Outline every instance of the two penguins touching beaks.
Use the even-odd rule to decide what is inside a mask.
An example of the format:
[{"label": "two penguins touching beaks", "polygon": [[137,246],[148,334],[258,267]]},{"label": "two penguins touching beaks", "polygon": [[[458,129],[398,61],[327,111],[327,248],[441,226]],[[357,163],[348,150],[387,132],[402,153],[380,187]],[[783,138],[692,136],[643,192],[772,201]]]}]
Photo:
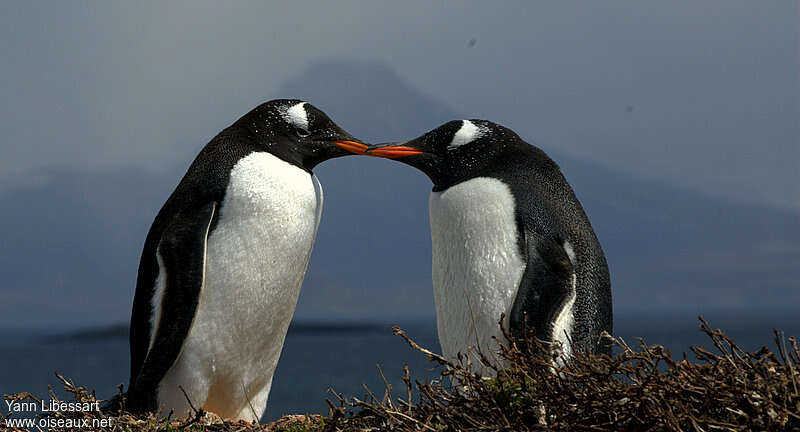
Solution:
[{"label": "two penguins touching beaks", "polygon": [[227,419],[257,421],[265,411],[274,373],[299,294],[322,214],[323,190],[312,169],[328,159],[356,154],[394,159],[423,171],[434,185],[429,200],[432,247],[432,275],[439,341],[445,357],[451,359],[473,347],[486,351],[497,349],[493,336],[502,341],[498,320],[505,313],[505,324],[516,337],[531,328],[540,340],[560,346],[562,359],[578,349],[608,353],[609,347],[599,336],[612,328],[610,281],[605,256],[582,207],[554,161],[506,127],[484,120],[457,120],[446,123],[410,141],[370,145],[348,134],[317,108],[305,101],[280,99],[261,104],[222,131],[203,148],[155,218],[145,240],[139,268],[130,326],[131,373],[125,408],[132,412],[153,411],[182,417],[190,413],[190,403]]}]

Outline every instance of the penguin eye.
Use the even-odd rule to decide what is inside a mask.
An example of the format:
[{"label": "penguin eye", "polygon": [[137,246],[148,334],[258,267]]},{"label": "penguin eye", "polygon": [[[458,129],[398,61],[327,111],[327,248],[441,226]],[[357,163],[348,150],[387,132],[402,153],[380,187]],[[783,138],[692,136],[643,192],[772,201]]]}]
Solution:
[{"label": "penguin eye", "polygon": [[294,129],[296,134],[301,138],[305,138],[309,136],[311,134],[310,133],[307,129],[300,127],[295,127]]}]

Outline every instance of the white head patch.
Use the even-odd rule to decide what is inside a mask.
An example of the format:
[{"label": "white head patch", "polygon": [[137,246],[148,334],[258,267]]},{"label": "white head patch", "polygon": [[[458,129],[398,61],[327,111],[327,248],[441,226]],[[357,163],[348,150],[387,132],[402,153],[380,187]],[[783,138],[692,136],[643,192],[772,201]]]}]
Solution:
[{"label": "white head patch", "polygon": [[309,125],[307,114],[305,108],[306,102],[301,102],[296,104],[285,109],[286,110],[282,113],[285,120],[289,123],[297,127],[307,130]]},{"label": "white head patch", "polygon": [[476,125],[472,122],[468,120],[462,120],[462,126],[456,133],[447,148],[449,149],[453,149],[473,141],[483,136],[486,132],[484,128]]}]

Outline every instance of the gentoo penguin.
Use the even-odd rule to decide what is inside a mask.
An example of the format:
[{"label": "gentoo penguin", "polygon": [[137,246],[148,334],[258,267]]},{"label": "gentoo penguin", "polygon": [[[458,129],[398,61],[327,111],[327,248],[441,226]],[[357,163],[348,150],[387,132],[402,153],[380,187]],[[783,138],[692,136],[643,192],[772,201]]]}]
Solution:
[{"label": "gentoo penguin", "polygon": [[146,238],[140,263],[130,326],[131,376],[127,402],[129,411],[152,411],[183,416],[189,413],[190,403],[225,418],[257,421],[264,412],[273,376],[306,270],[321,215],[323,200],[321,185],[311,171],[318,163],[367,148],[312,105],[299,100],[274,100],[258,106],[218,134],[202,150],[157,215]]},{"label": "gentoo penguin", "polygon": [[419,169],[430,178],[434,186],[429,201],[432,244],[432,274],[439,339],[444,354],[451,359],[470,346],[478,346],[485,354],[498,348],[491,338],[503,341],[498,323],[502,313],[506,315],[506,325],[517,338],[526,330],[533,330],[538,338],[546,342],[559,341],[562,355],[568,356],[578,346],[597,352],[608,352],[609,346],[599,338],[601,333],[612,329],[612,308],[609,273],[603,251],[580,204],[556,163],[538,148],[527,143],[511,130],[486,120],[462,120],[449,122],[409,142],[378,145],[368,147],[367,155],[391,158]]}]

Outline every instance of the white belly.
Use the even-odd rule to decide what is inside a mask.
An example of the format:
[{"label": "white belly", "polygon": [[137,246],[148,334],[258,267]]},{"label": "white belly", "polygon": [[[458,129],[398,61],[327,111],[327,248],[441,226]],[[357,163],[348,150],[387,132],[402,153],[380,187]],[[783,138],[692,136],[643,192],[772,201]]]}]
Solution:
[{"label": "white belly", "polygon": [[[453,359],[458,352],[466,353],[469,346],[479,346],[490,359],[498,347],[492,336],[504,343],[498,324],[502,313],[509,315],[525,266],[518,250],[514,200],[510,190],[503,182],[490,178],[476,178],[452,187],[442,192],[433,192],[430,197],[430,215],[433,259],[432,274],[439,337],[444,355]],[[477,357],[470,356],[474,365]]]},{"label": "white belly", "polygon": [[317,192],[318,181],[306,172],[267,153],[254,153],[239,161],[233,169],[216,228],[208,238],[204,286],[195,318],[181,355],[162,382],[158,398],[162,405],[175,405],[174,397],[183,398],[182,393],[175,394],[167,388],[178,383],[194,389],[194,404],[225,417],[257,420],[263,413],[286,333],[294,311],[311,252],[322,203],[321,187]]}]

